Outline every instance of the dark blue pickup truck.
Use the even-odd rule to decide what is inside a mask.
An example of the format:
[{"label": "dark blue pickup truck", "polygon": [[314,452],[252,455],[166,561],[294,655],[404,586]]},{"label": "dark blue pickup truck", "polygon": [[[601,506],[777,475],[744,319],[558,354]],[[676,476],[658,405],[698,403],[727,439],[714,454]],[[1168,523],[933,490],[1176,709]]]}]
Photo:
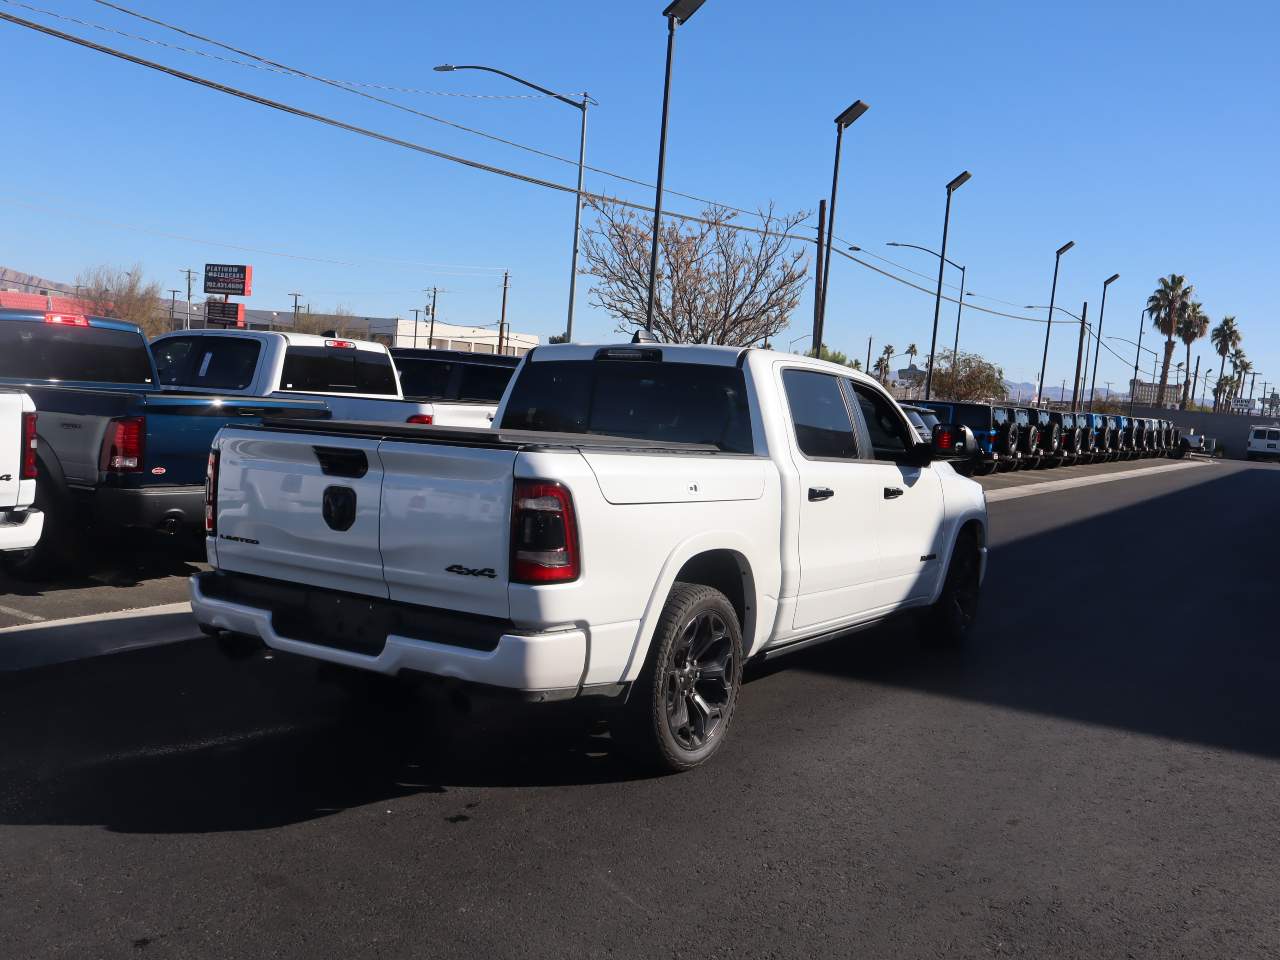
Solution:
[{"label": "dark blue pickup truck", "polygon": [[160,389],[146,338],[135,324],[111,319],[20,310],[0,310],[0,386],[18,386],[32,397],[38,412],[38,477],[36,507],[45,513],[45,529],[38,546],[27,554],[5,555],[5,564],[13,574],[34,577],[49,575],[85,553],[83,533],[113,534],[132,527],[171,533],[196,532],[203,526],[203,488],[208,452],[213,436],[224,423],[255,423],[265,417],[329,417],[324,401],[174,393]]}]

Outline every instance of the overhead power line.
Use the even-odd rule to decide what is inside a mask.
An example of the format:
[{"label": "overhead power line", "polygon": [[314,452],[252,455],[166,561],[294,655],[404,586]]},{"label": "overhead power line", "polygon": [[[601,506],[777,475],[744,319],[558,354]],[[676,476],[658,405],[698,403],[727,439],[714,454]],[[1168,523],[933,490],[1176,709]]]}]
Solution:
[{"label": "overhead power line", "polygon": [[[548,159],[577,167],[578,161],[421,111],[397,102],[365,93],[356,87],[414,92],[424,92],[382,85],[329,79],[282,63],[105,0],[93,0],[98,4],[179,34],[251,59],[253,63],[215,56],[202,51],[165,44],[161,41],[142,37],[132,37],[145,42],[248,67],[310,80],[340,89],[380,104]],[[753,211],[666,188],[666,193],[700,203],[717,206],[740,214],[764,219],[759,211]],[[654,184],[585,163],[585,169],[616,180],[653,190]],[[44,11],[18,0],[1,0],[9,3],[73,22],[81,23],[111,32],[121,33],[110,28]]]},{"label": "overhead power line", "polygon": [[[574,187],[452,154],[264,97],[122,51],[13,15],[0,12],[0,19],[76,45],[262,106],[386,143],[486,172],[564,193],[578,193]],[[836,250],[840,255],[888,278],[930,295],[935,291],[893,274],[842,250]],[[583,190],[580,196],[592,202],[613,204],[632,209],[652,213],[654,208],[642,204]],[[969,309],[992,315],[1036,323],[1055,322],[1001,312],[967,303]],[[668,210],[663,216],[714,226],[713,220]],[[739,224],[723,224],[730,229],[764,235],[777,235],[776,231]],[[816,243],[816,239],[788,233],[781,236],[808,243]],[[957,302],[954,298],[943,296],[949,302]]]}]

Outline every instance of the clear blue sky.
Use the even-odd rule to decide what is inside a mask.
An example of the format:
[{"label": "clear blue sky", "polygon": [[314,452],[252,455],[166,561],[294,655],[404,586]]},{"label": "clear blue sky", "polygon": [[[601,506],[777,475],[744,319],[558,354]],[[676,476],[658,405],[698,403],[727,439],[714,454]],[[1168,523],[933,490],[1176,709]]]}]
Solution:
[{"label": "clear blue sky", "polygon": [[[869,4],[710,0],[679,34],[668,162],[668,187],[740,206],[812,210],[829,189],[834,115],[858,97],[872,108],[847,134],[837,232],[928,275],[936,262],[928,255],[883,247],[890,240],[938,246],[946,181],[965,168],[974,176],[955,196],[949,255],[969,267],[969,289],[1018,304],[1047,303],[1055,248],[1076,240],[1063,262],[1058,303],[1096,315],[1103,278],[1121,272],[1108,297],[1105,333],[1134,338],[1143,301],[1161,274],[1186,273],[1212,318],[1237,315],[1247,351],[1261,374],[1280,381],[1280,343],[1272,283],[1280,250],[1276,234],[1280,10],[1268,3]],[[68,281],[87,265],[139,263],[166,288],[180,286],[179,269],[209,261],[252,262],[256,273],[255,307],[286,308],[295,289],[319,310],[342,304],[361,314],[408,314],[428,285],[441,286],[441,319],[485,323],[497,320],[500,275],[471,267],[510,268],[512,325],[545,336],[563,329],[572,211],[570,198],[282,115],[0,22],[6,150],[0,198],[0,264]],[[323,76],[451,92],[511,94],[522,90],[495,76],[430,71],[439,61],[491,64],[563,91],[587,90],[601,103],[590,115],[589,163],[648,181],[655,167],[665,33],[660,0],[573,4],[478,0],[468,3],[201,0],[180,5],[134,0],[124,4]],[[566,183],[573,169],[306,81],[210,60],[55,21],[2,1],[0,11],[36,19],[186,70],[438,148]],[[861,357],[868,339],[928,350],[932,298],[837,258],[828,309],[827,343]],[[577,113],[555,101],[471,99],[387,93],[407,105],[564,155],[575,154]],[[1011,380],[1035,379],[1044,326],[968,313],[960,342],[1002,364]],[[84,0],[30,0],[37,6],[190,47],[199,45]],[[1075,331],[1057,327],[1050,348],[1048,383],[1070,377],[1075,361]],[[613,325],[580,288],[578,335],[608,338]],[[326,264],[172,239],[106,222],[350,264]],[[590,174],[587,187],[647,201],[648,191]],[[1126,382],[1126,364],[1104,353],[1098,381]],[[783,341],[809,331],[812,306],[807,296]],[[950,342],[955,308],[944,305],[940,342]],[[697,204],[670,198],[672,208],[696,213]]]}]

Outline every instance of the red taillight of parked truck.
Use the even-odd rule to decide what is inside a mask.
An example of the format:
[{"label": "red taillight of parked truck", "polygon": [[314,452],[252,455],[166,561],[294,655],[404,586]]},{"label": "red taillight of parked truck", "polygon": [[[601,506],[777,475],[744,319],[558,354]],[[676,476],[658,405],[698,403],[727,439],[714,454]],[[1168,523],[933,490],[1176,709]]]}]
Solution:
[{"label": "red taillight of parked truck", "polygon": [[38,471],[37,458],[37,414],[33,412],[22,413],[20,468],[19,476],[20,480],[27,480],[36,479]]},{"label": "red taillight of parked truck", "polygon": [[220,451],[215,447],[209,453],[207,462],[204,503],[204,528],[207,536],[216,536],[216,507],[218,480],[220,461]]},{"label": "red taillight of parked truck", "polygon": [[581,574],[581,559],[577,527],[572,498],[567,488],[557,482],[517,479],[514,486],[512,520],[511,582],[530,584],[551,584],[575,581]]},{"label": "red taillight of parked truck", "polygon": [[103,447],[102,470],[112,473],[127,473],[138,472],[143,469],[146,426],[144,417],[131,417],[113,420],[109,422]]}]

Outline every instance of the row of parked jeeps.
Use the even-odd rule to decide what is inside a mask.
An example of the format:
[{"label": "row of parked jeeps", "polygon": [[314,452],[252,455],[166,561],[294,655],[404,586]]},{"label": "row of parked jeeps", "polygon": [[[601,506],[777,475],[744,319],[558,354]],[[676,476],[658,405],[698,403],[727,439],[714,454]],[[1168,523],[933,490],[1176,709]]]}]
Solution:
[{"label": "row of parked jeeps", "polygon": [[971,429],[976,442],[972,459],[955,463],[957,469],[974,476],[997,472],[1150,457],[1183,457],[1187,450],[1178,428],[1169,420],[1094,413],[1077,413],[989,403],[950,401],[919,401],[903,407],[925,436],[936,423],[958,423]]}]

